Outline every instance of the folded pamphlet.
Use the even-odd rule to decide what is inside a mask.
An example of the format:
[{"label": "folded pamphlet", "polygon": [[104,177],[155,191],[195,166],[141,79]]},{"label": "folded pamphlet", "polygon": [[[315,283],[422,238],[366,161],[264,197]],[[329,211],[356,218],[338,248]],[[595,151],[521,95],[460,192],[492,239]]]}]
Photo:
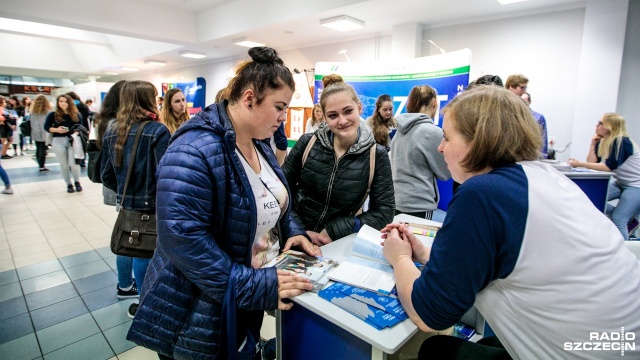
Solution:
[{"label": "folded pamphlet", "polygon": [[400,317],[386,311],[363,302],[349,295],[353,287],[345,284],[337,283],[333,284],[319,292],[319,296],[327,300],[366,322],[368,324],[379,330],[389,327],[391,327],[407,318],[408,317]]},{"label": "folded pamphlet", "polygon": [[304,277],[309,279],[313,285],[313,292],[318,292],[329,282],[329,278],[326,276],[329,271],[334,268],[337,264],[334,260],[323,257],[314,257],[298,251],[292,250],[287,250],[263,266],[266,267],[271,267],[275,266],[278,269],[288,271],[296,275]]}]

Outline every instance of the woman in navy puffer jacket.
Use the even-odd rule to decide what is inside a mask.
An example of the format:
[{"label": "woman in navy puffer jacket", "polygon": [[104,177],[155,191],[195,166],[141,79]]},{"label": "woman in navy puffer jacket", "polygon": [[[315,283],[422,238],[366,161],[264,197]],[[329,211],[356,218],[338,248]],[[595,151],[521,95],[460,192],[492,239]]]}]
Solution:
[{"label": "woman in navy puffer jacket", "polygon": [[127,339],[158,352],[161,359],[227,359],[233,352],[254,354],[265,309],[288,309],[293,305],[282,301],[311,289],[311,284],[305,279],[271,268],[260,268],[269,260],[292,246],[302,247],[309,254],[320,255],[319,249],[311,244],[302,227],[289,215],[290,197],[284,176],[268,146],[257,140],[270,137],[286,117],[286,110],[293,94],[294,84],[291,74],[273,49],[262,47],[249,50],[252,60],[242,64],[229,84],[229,100],[210,106],[181,126],[173,136],[169,147],[159,166],[157,194],[158,239],[156,252],[149,266],[139,307]]}]

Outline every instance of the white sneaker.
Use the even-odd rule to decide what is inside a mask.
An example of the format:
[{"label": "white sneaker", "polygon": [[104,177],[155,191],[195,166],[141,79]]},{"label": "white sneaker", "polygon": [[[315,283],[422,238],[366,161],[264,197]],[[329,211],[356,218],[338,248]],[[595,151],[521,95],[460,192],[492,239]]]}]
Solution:
[{"label": "white sneaker", "polygon": [[12,188],[5,188],[4,190],[0,191],[1,194],[12,194],[14,193]]}]

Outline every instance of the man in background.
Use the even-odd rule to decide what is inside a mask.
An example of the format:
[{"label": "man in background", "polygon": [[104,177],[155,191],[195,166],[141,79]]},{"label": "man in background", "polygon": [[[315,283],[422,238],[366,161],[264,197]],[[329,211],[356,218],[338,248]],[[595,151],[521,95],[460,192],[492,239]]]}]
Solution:
[{"label": "man in background", "polygon": [[510,75],[507,79],[505,84],[505,88],[509,90],[513,93],[520,97],[524,93],[526,92],[529,80],[524,75],[520,74]]},{"label": "man in background", "polygon": [[547,158],[548,152],[548,144],[547,127],[545,117],[541,114],[537,112],[530,108],[531,100],[531,95],[525,91],[521,96],[521,98],[529,107],[536,121],[540,127],[543,140],[543,144],[541,150],[542,154],[542,158]]}]

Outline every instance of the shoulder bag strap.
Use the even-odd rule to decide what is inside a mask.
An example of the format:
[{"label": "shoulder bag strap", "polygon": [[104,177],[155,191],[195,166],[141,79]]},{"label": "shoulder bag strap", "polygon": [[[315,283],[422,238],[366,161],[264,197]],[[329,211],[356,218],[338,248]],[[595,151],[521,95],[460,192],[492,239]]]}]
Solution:
[{"label": "shoulder bag strap", "polygon": [[315,134],[311,137],[311,138],[306,147],[302,157],[302,167],[303,167],[305,163],[309,153],[315,142],[317,138]]},{"label": "shoulder bag strap", "polygon": [[361,214],[363,211],[362,207],[364,204],[366,200],[369,195],[374,175],[375,171],[375,161],[376,155],[375,157],[376,149],[376,144],[374,144],[370,149],[370,170],[368,182],[368,187],[364,195],[357,208],[356,216]]},{"label": "shoulder bag strap", "polygon": [[141,123],[137,130],[136,135],[133,146],[132,151],[129,157],[129,163],[127,173],[120,205],[121,209],[123,206],[125,197],[128,185],[134,165],[135,157],[142,132],[144,128],[150,121],[146,121]]}]

